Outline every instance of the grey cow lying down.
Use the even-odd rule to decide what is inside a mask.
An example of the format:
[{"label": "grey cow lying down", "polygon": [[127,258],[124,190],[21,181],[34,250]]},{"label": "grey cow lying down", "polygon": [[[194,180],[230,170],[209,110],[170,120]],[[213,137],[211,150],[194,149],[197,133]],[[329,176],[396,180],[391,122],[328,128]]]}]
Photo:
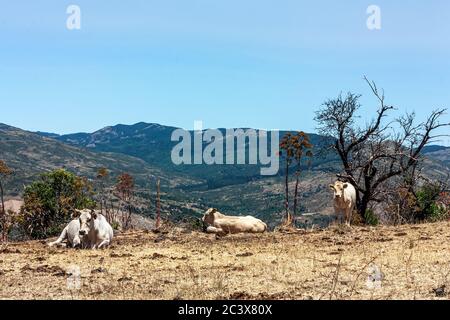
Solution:
[{"label": "grey cow lying down", "polygon": [[205,214],[202,219],[203,222],[206,227],[206,233],[213,233],[217,235],[222,236],[229,234],[244,233],[264,233],[268,229],[266,224],[261,220],[251,216],[229,216],[222,214],[215,209],[211,207]]},{"label": "grey cow lying down", "polygon": [[111,226],[103,215],[93,210],[83,209],[85,210],[76,210],[72,217],[73,219],[67,226],[56,241],[49,243],[49,246],[61,245],[67,239],[67,246],[75,248],[99,249],[108,247],[111,243],[113,238],[113,230]]}]

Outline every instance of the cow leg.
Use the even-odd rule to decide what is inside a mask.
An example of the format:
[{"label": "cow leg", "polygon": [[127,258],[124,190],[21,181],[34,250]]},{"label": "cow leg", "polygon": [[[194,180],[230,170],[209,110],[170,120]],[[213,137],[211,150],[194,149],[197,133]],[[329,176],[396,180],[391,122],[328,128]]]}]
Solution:
[{"label": "cow leg", "polygon": [[219,238],[227,235],[227,234],[223,229],[210,226],[206,230],[207,233],[211,233],[216,235],[216,239],[220,239]]},{"label": "cow leg", "polygon": [[341,208],[336,208],[335,206],[335,213],[339,224],[343,224],[346,218],[346,214],[345,210],[344,210]]},{"label": "cow leg", "polygon": [[74,240],[73,238],[72,248],[80,248],[81,246],[81,240],[79,236],[77,236],[79,235],[75,236]]},{"label": "cow leg", "polygon": [[348,211],[348,225],[350,226],[352,222],[352,220],[353,208],[349,208]]},{"label": "cow leg", "polygon": [[49,247],[52,247],[56,245],[60,245],[67,237],[68,229],[68,227],[66,227],[61,234],[59,238],[55,241],[48,244]]},{"label": "cow leg", "polygon": [[80,248],[82,249],[86,249],[90,248],[90,243],[88,239],[87,241],[84,237],[83,241],[81,241]]},{"label": "cow leg", "polygon": [[212,226],[208,226],[210,227],[207,227],[206,232],[208,233],[212,233],[217,234],[224,233],[222,229],[221,228],[217,228]]},{"label": "cow leg", "polygon": [[345,219],[345,212],[343,210],[339,210],[338,209],[337,214],[339,220],[339,224],[343,224]]},{"label": "cow leg", "polygon": [[101,249],[109,246],[110,242],[110,240],[108,239],[103,240],[98,246],[98,249]]},{"label": "cow leg", "polygon": [[341,213],[339,209],[336,207],[334,207],[335,216],[335,220],[336,224],[339,224],[340,222],[341,217]]},{"label": "cow leg", "polygon": [[351,212],[350,208],[346,208],[345,211],[345,218],[346,222],[345,220],[346,225],[350,226],[351,222]]}]

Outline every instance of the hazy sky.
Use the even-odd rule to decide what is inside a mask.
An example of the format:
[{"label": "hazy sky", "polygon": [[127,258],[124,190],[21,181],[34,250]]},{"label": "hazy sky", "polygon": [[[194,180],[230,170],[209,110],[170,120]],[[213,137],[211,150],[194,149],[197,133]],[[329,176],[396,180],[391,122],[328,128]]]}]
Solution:
[{"label": "hazy sky", "polygon": [[[194,120],[203,120],[206,127],[247,127],[314,130],[313,113],[324,100],[350,90],[363,94],[364,114],[377,107],[362,78],[365,74],[385,89],[387,101],[403,110],[416,111],[421,118],[433,108],[450,106],[450,4],[449,0],[413,1],[372,0],[334,1],[198,0],[122,1],[0,0],[0,121],[26,129],[66,133],[78,131],[93,131],[107,125],[143,121],[192,128]],[[367,6],[375,4],[381,8],[381,30],[370,31],[366,26]],[[76,3],[81,9],[81,30],[66,29],[67,6]]]}]

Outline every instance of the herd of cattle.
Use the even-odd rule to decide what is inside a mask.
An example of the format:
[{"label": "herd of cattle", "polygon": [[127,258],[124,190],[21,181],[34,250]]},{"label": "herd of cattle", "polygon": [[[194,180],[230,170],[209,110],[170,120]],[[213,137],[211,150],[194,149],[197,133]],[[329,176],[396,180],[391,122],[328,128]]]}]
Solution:
[{"label": "herd of cattle", "polygon": [[[49,246],[57,246],[61,245],[65,242],[68,247],[88,249],[100,249],[108,247],[112,242],[114,234],[113,229],[104,216],[96,210],[85,210],[76,210],[72,220],[63,231],[61,235],[56,241],[49,243]],[[221,213],[216,209],[212,208],[207,210],[202,219],[206,232],[222,236],[229,234],[244,233],[263,233],[268,230],[267,224],[261,220],[251,216],[228,216]],[[337,181],[335,184],[330,186],[334,193],[334,205],[335,213],[341,220],[345,220],[346,224],[350,225],[352,217],[352,213],[356,203],[356,189],[349,183]]]}]

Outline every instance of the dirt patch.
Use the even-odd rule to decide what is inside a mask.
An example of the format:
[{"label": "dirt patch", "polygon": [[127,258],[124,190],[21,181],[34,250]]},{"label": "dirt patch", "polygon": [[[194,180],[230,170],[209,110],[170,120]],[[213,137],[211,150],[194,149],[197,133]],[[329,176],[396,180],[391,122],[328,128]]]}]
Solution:
[{"label": "dirt patch", "polygon": [[408,234],[405,232],[397,232],[399,233],[395,233],[394,236],[399,237],[407,236]]},{"label": "dirt patch", "polygon": [[152,253],[154,254],[146,258],[151,259],[157,259],[166,258],[166,256],[158,253]]},{"label": "dirt patch", "polygon": [[125,258],[132,257],[133,255],[129,253],[120,254],[112,253],[111,252],[110,257],[115,258]]},{"label": "dirt patch", "polygon": [[1,249],[0,248],[0,253],[5,254],[20,254],[22,253],[19,249],[9,248],[10,247],[6,247]]},{"label": "dirt patch", "polygon": [[42,273],[49,273],[54,275],[55,276],[64,276],[66,275],[66,271],[60,267],[58,266],[41,265],[34,268],[27,264],[23,267],[21,269],[22,272]]},{"label": "dirt patch", "polygon": [[267,300],[265,301],[272,300],[286,300],[290,299],[290,294],[286,293],[276,293],[272,294],[264,293],[252,294],[245,292],[235,292],[230,295],[230,296],[226,298],[224,297],[225,300]]},{"label": "dirt patch", "polygon": [[116,281],[121,282],[128,282],[133,280],[133,278],[131,277],[124,277],[120,278]]},{"label": "dirt patch", "polygon": [[100,267],[92,270],[91,271],[92,274],[103,273],[107,273],[107,269]]},{"label": "dirt patch", "polygon": [[249,252],[244,252],[246,253],[240,253],[235,256],[239,257],[248,257],[253,256],[253,253]]}]

